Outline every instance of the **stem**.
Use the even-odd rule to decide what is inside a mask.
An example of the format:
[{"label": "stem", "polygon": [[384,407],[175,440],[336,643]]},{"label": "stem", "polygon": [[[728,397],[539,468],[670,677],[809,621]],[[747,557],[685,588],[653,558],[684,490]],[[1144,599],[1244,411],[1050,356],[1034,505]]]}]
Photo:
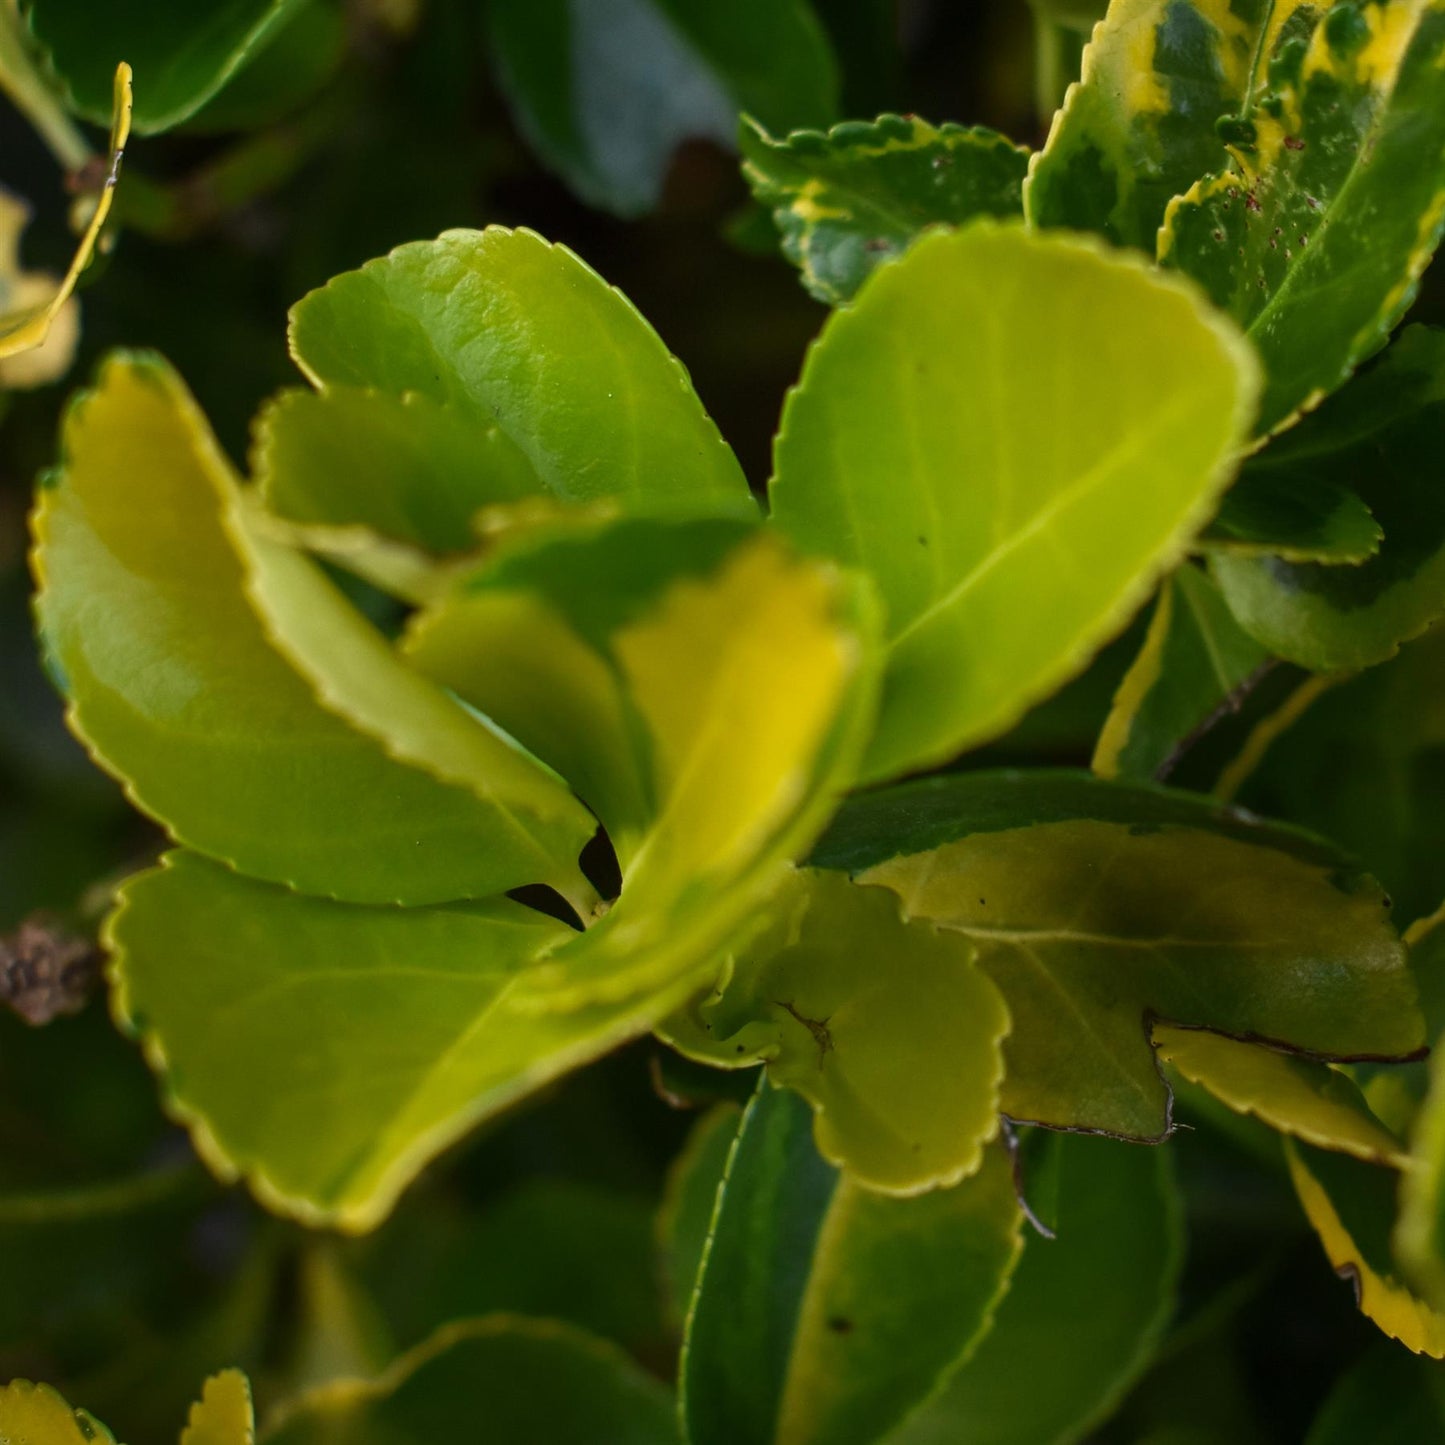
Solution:
[{"label": "stem", "polygon": [[79,172],[93,160],[93,152],[84,135],[68,114],[32,60],[15,0],[0,0],[0,87],[42,138],[61,166],[68,172]]},{"label": "stem", "polygon": [[103,1183],[72,1188],[0,1196],[0,1225],[8,1227],[38,1222],[74,1221],[128,1214],[190,1193],[208,1178],[194,1160],[183,1164]]}]

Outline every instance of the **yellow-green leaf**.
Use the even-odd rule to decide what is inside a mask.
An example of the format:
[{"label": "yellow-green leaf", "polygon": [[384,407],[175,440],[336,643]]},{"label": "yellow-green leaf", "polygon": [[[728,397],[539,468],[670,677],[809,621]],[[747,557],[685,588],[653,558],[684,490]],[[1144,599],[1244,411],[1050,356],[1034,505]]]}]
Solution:
[{"label": "yellow-green leaf", "polygon": [[555,776],[399,664],[380,637],[308,563],[247,527],[235,479],[195,404],[170,369],[153,357],[117,357],[104,366],[96,389],[74,403],[66,424],[62,465],[42,492],[35,520],[39,618],[47,660],[68,698],[70,723],[102,765],[126,782],[133,798],[182,842],[259,877],[355,901],[433,902],[552,880],[568,892],[593,821]]},{"label": "yellow-green leaf", "polygon": [[1027,709],[1079,671],[1172,566],[1213,509],[1250,421],[1257,377],[1253,356],[1231,327],[1203,306],[1192,287],[1178,287],[1133,257],[1110,253],[1097,244],[980,221],[960,232],[925,235],[902,259],[874,274],[852,305],[830,316],[785,407],[771,491],[774,522],[800,545],[863,571],[876,582],[887,611],[887,668],[880,722],[864,774],[874,780],[937,763],[1006,731]]},{"label": "yellow-green leaf", "polygon": [[1273,1127],[1321,1148],[1340,1151],[1369,1162],[1400,1167],[1406,1158],[1404,1145],[1373,1115],[1356,1085],[1344,1074],[1326,1064],[1203,1031],[1156,1025],[1151,1033],[1160,1058],[1238,1113],[1254,1115]]},{"label": "yellow-green leaf", "polygon": [[715,991],[667,1022],[662,1036],[692,1057],[734,1068],[765,1061],[772,1083],[797,1090],[816,1110],[816,1144],[822,1156],[867,1188],[902,1195],[955,1184],[979,1168],[985,1144],[995,1136],[1007,1013],[994,986],[976,966],[976,949],[965,937],[922,921],[903,922],[897,897],[886,890],[860,887],[841,875],[811,870],[796,873],[770,905],[771,924],[765,933],[737,951],[731,970]]},{"label": "yellow-green leaf", "polygon": [[52,1387],[23,1380],[15,1380],[0,1388],[0,1445],[115,1445],[114,1436],[84,1410],[73,1410]]},{"label": "yellow-green leaf", "polygon": [[181,1436],[180,1445],[255,1445],[255,1425],[249,1383],[242,1372],[233,1369],[221,1372],[206,1381],[201,1398],[191,1409],[188,1422]]}]

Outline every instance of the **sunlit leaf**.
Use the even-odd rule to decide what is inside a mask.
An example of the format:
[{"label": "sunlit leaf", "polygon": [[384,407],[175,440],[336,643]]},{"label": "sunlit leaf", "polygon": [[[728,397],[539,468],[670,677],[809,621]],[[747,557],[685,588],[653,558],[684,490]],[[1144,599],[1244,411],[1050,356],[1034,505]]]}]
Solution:
[{"label": "sunlit leaf", "polygon": [[923,922],[904,923],[896,896],[886,890],[861,888],[839,874],[800,871],[771,903],[772,925],[738,952],[719,989],[665,1024],[663,1037],[694,1057],[736,1067],[764,1061],[772,1084],[796,1089],[816,1110],[816,1143],[823,1156],[865,1187],[901,1195],[954,1184],[980,1167],[986,1143],[995,1136],[1007,1014],[995,988],[975,966],[976,950],[966,938]]},{"label": "sunlit leaf", "polygon": [[1357,1307],[1383,1331],[1413,1351],[1436,1359],[1445,1358],[1445,1318],[1413,1293],[1403,1278],[1391,1246],[1391,1232],[1395,1221],[1397,1176],[1394,1171],[1287,1140],[1285,1148],[1290,1174],[1301,1203],[1333,1268],[1354,1287]]},{"label": "sunlit leaf", "polygon": [[582,6],[557,0],[491,6],[491,32],[504,84],[521,129],[536,150],[584,199],[625,216],[647,212],[659,201],[674,149],[687,139],[705,139],[733,147],[740,113],[746,111],[777,132],[829,123],[837,114],[838,75],[825,35],[807,0],[733,0],[725,12],[706,0],[595,0]]},{"label": "sunlit leaf", "polygon": [[1359,362],[1377,350],[1409,305],[1445,222],[1445,7],[1436,0],[1343,0],[1329,7],[1289,4],[1273,6],[1269,24],[1282,39],[1257,58],[1251,104],[1229,130],[1230,164],[1220,164],[1171,205],[1158,239],[1161,264],[1184,270],[1201,282],[1211,299],[1240,321],[1264,362],[1266,379],[1258,423],[1261,432],[1277,428],[1339,386]]},{"label": "sunlit leaf", "polygon": [[925,227],[939,223],[958,224],[979,216],[1012,217],[1022,214],[1021,188],[1029,153],[992,130],[947,124],[937,128],[914,116],[881,115],[875,122],[846,121],[827,131],[798,131],[777,140],[755,123],[745,120],[742,132],[743,171],[758,202],[771,209],[786,256],[800,268],[805,286],[821,300],[834,305],[850,301],[865,278],[880,265],[900,255]]},{"label": "sunlit leaf", "polygon": [[[120,911],[109,924],[118,1016],[141,1034],[148,1056],[165,1078],[171,1110],[190,1126],[198,1149],[222,1176],[242,1175],[270,1208],[356,1231],[376,1225],[418,1169],[476,1123],[648,1027],[685,996],[686,986],[622,1005],[527,1017],[511,1006],[520,978],[537,952],[576,934],[508,900],[412,910],[336,903],[245,879],[191,853],[172,853],[161,867],[126,883]],[[256,1088],[256,1060],[266,1060],[266,1088]]]},{"label": "sunlit leaf", "polygon": [[434,1445],[472,1427],[462,1422],[473,1421],[497,1442],[535,1442],[559,1445],[676,1445],[678,1438],[670,1394],[615,1347],[561,1323],[497,1316],[447,1325],[425,1343],[404,1355],[375,1380],[338,1382],[288,1402],[266,1433],[266,1445]]},{"label": "sunlit leaf", "polygon": [[201,1398],[191,1409],[188,1422],[181,1435],[180,1445],[254,1445],[255,1429],[250,1390],[246,1376],[237,1370],[227,1370],[206,1381]]},{"label": "sunlit leaf", "polygon": [[1091,766],[1101,777],[1140,781],[1166,776],[1187,746],[1220,712],[1237,708],[1240,695],[1268,663],[1270,653],[1241,630],[1216,588],[1198,569],[1185,564],[1163,583],[1144,643],[1121,685],[1095,750]]},{"label": "sunlit leaf", "polygon": [[153,357],[119,357],[69,412],[61,468],[42,494],[36,520],[39,619],[48,660],[69,699],[71,724],[93,753],[176,838],[254,875],[353,900],[426,902],[493,893],[526,883],[556,881],[567,891],[593,822],[555,777],[396,661],[387,645],[308,562],[248,530],[234,478],[194,403],[170,369]]},{"label": "sunlit leaf", "polygon": [[827,1165],[813,1149],[808,1109],[795,1095],[763,1083],[745,1114],[721,1188],[684,1341],[683,1408],[691,1445],[777,1441],[805,1445],[868,1445],[884,1437],[958,1365],[986,1329],[1018,1254],[1020,1220],[1006,1154],[994,1149],[980,1172],[961,1186],[903,1200],[862,1191]]},{"label": "sunlit leaf", "polygon": [[869,281],[854,304],[830,317],[785,408],[771,491],[774,522],[803,546],[871,575],[886,603],[888,660],[881,720],[866,763],[866,776],[877,779],[938,762],[1007,730],[1025,710],[1078,672],[1176,560],[1213,508],[1250,415],[1255,374],[1249,351],[1188,292],[1150,273],[1144,265],[1074,238],[1030,236],[1020,229],[979,222],[961,232],[931,235]]},{"label": "sunlit leaf", "polygon": [[1377,364],[1269,448],[1259,462],[1311,484],[1348,486],[1369,507],[1384,536],[1377,553],[1354,567],[1215,554],[1212,573],[1241,624],[1272,651],[1303,666],[1324,671],[1355,669],[1382,662],[1445,611],[1445,476],[1437,443],[1445,417],[1445,332],[1415,326],[1404,333]]},{"label": "sunlit leaf", "polygon": [[908,915],[962,932],[977,949],[980,964],[1002,991],[1012,1017],[1002,1107],[1014,1119],[1157,1140],[1170,1130],[1168,1098],[1145,1028],[1155,1019],[1266,1041],[1326,1058],[1397,1057],[1419,1050],[1424,1034],[1415,992],[1382,890],[1317,840],[1166,790],[1108,784],[1078,774],[1039,771],[950,775],[862,796],[846,805],[811,860],[897,892]]},{"label": "sunlit leaf", "polygon": [[[430,540],[456,538],[466,497],[478,508],[534,491],[568,503],[606,502],[757,515],[738,463],[701,406],[685,371],[631,304],[567,249],[527,231],[492,227],[484,231],[450,231],[433,241],[412,243],[335,278],[292,308],[292,355],[323,398],[309,402],[292,400],[263,415],[257,448],[267,501],[284,516],[342,524],[402,521],[413,537],[423,522]],[[354,498],[329,470],[340,446],[377,449],[366,465],[377,485],[362,476]],[[357,413],[360,403],[336,394],[345,387],[388,395],[373,420]],[[353,423],[348,441],[325,435],[328,422],[346,417]],[[420,469],[406,459],[419,450],[428,454]],[[462,437],[474,435],[470,457]]]},{"label": "sunlit leaf", "polygon": [[1273,1127],[1321,1148],[1337,1150],[1372,1163],[1401,1166],[1405,1157],[1404,1145],[1373,1116],[1355,1084],[1344,1074],[1326,1064],[1205,1032],[1158,1025],[1151,1031],[1160,1058],[1235,1111],[1256,1116]]},{"label": "sunlit leaf", "polygon": [[1047,1217],[1054,1239],[1030,1235],[992,1326],[973,1355],[933,1401],[888,1440],[891,1445],[1061,1445],[1083,1438],[1093,1424],[1107,1415],[1146,1366],[1171,1317],[1185,1240],[1168,1152],[1083,1137],[1053,1136],[1037,1140],[1026,1157],[1025,1184],[1033,1208]]}]

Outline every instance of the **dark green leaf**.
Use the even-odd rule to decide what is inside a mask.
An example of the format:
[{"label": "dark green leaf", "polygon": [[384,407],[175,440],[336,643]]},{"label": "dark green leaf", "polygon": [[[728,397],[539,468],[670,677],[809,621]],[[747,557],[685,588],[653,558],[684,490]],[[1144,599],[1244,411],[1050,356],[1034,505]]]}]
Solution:
[{"label": "dark green leaf", "polygon": [[1291,457],[1292,434],[1248,460],[1235,484],[1225,496],[1214,520],[1199,539],[1202,548],[1235,556],[1275,556],[1289,562],[1360,563],[1377,553],[1384,532],[1353,487],[1325,476],[1319,456]]},{"label": "dark green leaf", "polygon": [[820,300],[835,305],[851,300],[864,279],[881,264],[900,255],[925,227],[939,223],[958,224],[982,215],[1003,218],[1022,215],[1021,189],[1029,153],[993,131],[947,124],[937,128],[913,116],[882,115],[874,122],[845,121],[826,132],[800,130],[778,140],[746,119],[742,133],[744,173],[757,200],[772,209],[786,255],[801,269],[805,286]]},{"label": "dark green leaf", "polygon": [[700,138],[732,146],[740,113],[748,111],[774,132],[828,124],[836,116],[838,77],[826,37],[806,0],[735,0],[724,9],[706,0],[593,0],[580,5],[563,0],[495,0],[490,7],[492,35],[502,76],[522,130],[542,157],[585,199],[626,216],[648,211],[657,203],[674,149],[683,139]]},{"label": "dark green leaf", "polygon": [[1324,671],[1357,669],[1383,661],[1445,611],[1445,470],[1438,441],[1445,418],[1445,332],[1418,327],[1407,330],[1378,363],[1268,449],[1256,464],[1305,482],[1349,488],[1369,507],[1384,536],[1377,554],[1353,567],[1214,554],[1212,571],[1240,623],[1272,651],[1304,666]]},{"label": "dark green leaf", "polygon": [[1445,1434],[1445,1396],[1438,1367],[1381,1342],[1344,1376],[1331,1393],[1311,1427],[1304,1445],[1415,1445]]}]

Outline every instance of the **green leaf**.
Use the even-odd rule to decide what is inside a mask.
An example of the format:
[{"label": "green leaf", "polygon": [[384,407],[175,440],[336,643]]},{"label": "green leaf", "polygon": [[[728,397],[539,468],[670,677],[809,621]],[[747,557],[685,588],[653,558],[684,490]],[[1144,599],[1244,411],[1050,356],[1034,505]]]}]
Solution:
[{"label": "green leaf", "polygon": [[1357,1307],[1385,1333],[1414,1352],[1445,1359],[1445,1315],[1433,1310],[1406,1285],[1391,1246],[1391,1231],[1395,1221],[1397,1175],[1392,1171],[1286,1140],[1285,1148],[1290,1174],[1302,1206],[1334,1270],[1354,1286]]},{"label": "green leaf", "polygon": [[873,278],[853,305],[830,316],[784,409],[772,486],[773,520],[805,549],[829,555],[872,576],[887,606],[889,652],[882,715],[864,772],[874,780],[938,762],[1006,731],[1024,711],[1075,674],[1138,606],[1213,509],[1248,421],[1255,377],[1249,352],[1187,292],[1156,276],[1139,262],[1074,238],[1031,236],[1020,229],[979,222],[960,232],[931,235]]},{"label": "green leaf", "polygon": [[1223,499],[1218,514],[1199,539],[1201,548],[1235,557],[1274,556],[1289,562],[1319,562],[1333,565],[1364,562],[1377,553],[1384,533],[1370,510],[1350,484],[1335,481],[1323,474],[1319,456],[1291,457],[1292,433],[1245,462],[1238,480]]},{"label": "green leaf", "polygon": [[108,1430],[84,1410],[73,1410],[57,1392],[46,1384],[34,1384],[25,1380],[15,1380],[0,1388],[0,1442],[16,1441],[16,1445],[115,1445],[114,1438]]},{"label": "green leaf", "polygon": [[1018,1253],[1020,1220],[1006,1154],[992,1150],[982,1170],[962,1186],[907,1199],[888,1198],[861,1190],[826,1165],[812,1146],[808,1108],[796,1096],[763,1083],[746,1111],[721,1187],[685,1338],[682,1372],[683,1411],[690,1445],[780,1441],[811,1445],[868,1445],[882,1438],[958,1364],[986,1328]]},{"label": "green leaf", "polygon": [[449,1324],[371,1381],[337,1382],[287,1403],[266,1432],[266,1445],[429,1445],[479,1429],[496,1442],[543,1442],[553,1445],[676,1445],[677,1435],[669,1393],[612,1345],[557,1322],[497,1316]]},{"label": "green leaf", "polygon": [[1445,628],[1436,627],[1384,665],[1305,696],[1308,705],[1282,729],[1272,728],[1257,767],[1245,779],[1239,796],[1249,808],[1294,820],[1348,847],[1382,880],[1395,902],[1395,916],[1404,924],[1431,912],[1445,894]]},{"label": "green leaf", "polygon": [[946,930],[901,920],[898,899],[886,890],[861,888],[838,874],[800,871],[770,903],[771,926],[735,954],[732,969],[713,992],[664,1024],[663,1037],[692,1057],[734,1068],[766,1061],[770,1082],[797,1090],[816,1110],[815,1142],[823,1157],[865,1188],[901,1195],[955,1184],[977,1170],[995,1133],[1007,1013],[994,987],[976,967],[973,944]]},{"label": "green leaf", "polygon": [[256,876],[355,901],[433,902],[552,880],[568,891],[592,821],[556,778],[398,663],[385,643],[306,561],[247,529],[235,480],[195,404],[171,370],[154,357],[117,357],[68,414],[61,470],[42,494],[35,522],[39,617],[46,656],[69,698],[71,725],[103,766],[126,782],[133,799],[181,841]]},{"label": "green leaf", "polygon": [[1260,460],[1310,483],[1347,485],[1369,507],[1385,536],[1377,554],[1355,567],[1214,555],[1213,574],[1240,623],[1266,646],[1291,661],[1321,672],[1356,669],[1382,662],[1445,611],[1445,499],[1438,458],[1438,438],[1445,415],[1445,332],[1415,327],[1404,332],[1379,363],[1270,447]]},{"label": "green leaf", "polygon": [[994,1321],[976,1352],[930,1404],[887,1442],[894,1445],[1060,1445],[1080,1439],[1114,1408],[1149,1361],[1172,1315],[1184,1244],[1181,1215],[1167,1153],[1090,1138],[1048,1135],[1030,1155],[1025,1183],[1035,1206],[1047,1212],[1056,1238],[1030,1237]]},{"label": "green leaf", "polygon": [[1222,712],[1237,710],[1241,696],[1269,664],[1269,653],[1239,628],[1218,590],[1200,570],[1185,564],[1163,583],[1144,643],[1120,686],[1096,747],[1091,767],[1100,777],[1140,781],[1167,776],[1189,744]]},{"label": "green leaf", "polygon": [[485,426],[470,411],[412,390],[394,393],[371,387],[336,385],[318,393],[297,389],[283,392],[263,409],[256,421],[252,465],[270,510],[290,522],[323,527],[362,527],[381,536],[426,551],[442,554],[474,550],[478,542],[477,515],[484,507],[515,502],[543,492],[535,470],[518,447],[497,425]]},{"label": "green leaf", "polygon": [[838,75],[825,35],[806,0],[736,0],[723,11],[704,0],[609,0],[574,6],[566,0],[538,0],[528,5],[501,3],[490,6],[491,32],[502,79],[520,128],[539,154],[585,200],[625,216],[642,214],[658,204],[674,149],[684,140],[698,138],[733,147],[740,113],[746,110],[774,132],[828,124],[837,115]]},{"label": "green leaf", "polygon": [[[333,418],[364,426],[349,445],[376,447],[387,470],[388,509],[457,537],[458,512],[469,494],[479,507],[535,491],[569,503],[615,502],[644,507],[756,515],[741,469],[694,393],[686,372],[632,305],[572,253],[527,231],[491,227],[484,231],[450,231],[433,241],[409,243],[307,295],[291,312],[290,347],[301,370],[325,396],[321,403],[286,403],[264,414],[257,445],[266,499],[281,515],[343,524],[377,520],[377,493],[364,478],[353,502],[328,471],[342,440],[315,436]],[[355,414],[360,401],[331,396],[338,388],[364,388],[393,397],[370,423]],[[418,472],[408,460],[420,451],[428,459]],[[462,438],[469,426],[473,436],[471,459]]]},{"label": "green leaf", "polygon": [[626,871],[657,814],[651,747],[613,643],[619,634],[653,609],[671,584],[716,573],[730,550],[744,542],[755,529],[740,520],[709,519],[683,523],[644,518],[595,519],[586,517],[537,526],[502,542],[483,565],[466,575],[448,595],[412,619],[402,645],[409,662],[492,720],[565,777],[602,822]]},{"label": "green leaf", "polygon": [[195,113],[290,19],[306,0],[221,0],[178,13],[166,0],[139,0],[135,3],[98,9],[82,0],[24,0],[30,27],[78,114],[104,124],[111,115],[111,82],[117,63],[128,62],[140,79],[134,125],[143,135],[166,130]]},{"label": "green leaf", "polygon": [[768,920],[762,906],[783,880],[788,864],[809,850],[853,778],[874,717],[877,680],[877,617],[869,592],[835,569],[798,558],[773,535],[763,533],[734,548],[711,575],[677,580],[651,611],[620,627],[608,643],[648,742],[655,815],[624,871],[621,898],[584,937],[530,970],[522,987],[536,1008],[561,1009],[671,986],[689,970],[700,985],[710,982],[727,951]]},{"label": "green leaf", "polygon": [[[141,1035],[149,1060],[165,1077],[171,1111],[190,1127],[198,1150],[223,1178],[242,1174],[267,1206],[305,1220],[357,1231],[375,1226],[419,1169],[476,1123],[649,1027],[685,996],[692,982],[625,1005],[529,1016],[512,1007],[520,980],[538,953],[578,935],[506,899],[413,910],[335,903],[243,878],[193,854],[178,852],[126,884],[106,932],[114,958],[116,1016]],[[267,1090],[257,1094],[254,1071],[266,1060]]]},{"label": "green leaf", "polygon": [[1315,14],[1306,0],[1275,0],[1267,5],[1242,6],[1223,0],[1114,0],[1084,54],[1081,81],[1070,89],[1025,188],[1026,210],[1033,225],[1094,230],[1117,244],[1135,246],[1154,256],[1157,232],[1169,201],[1224,159],[1214,122],[1237,108],[1256,83],[1256,71]]},{"label": "green leaf", "polygon": [[1424,1042],[1415,989],[1381,889],[1315,840],[1158,789],[1131,788],[1038,770],[1027,774],[960,774],[909,784],[850,803],[811,859],[899,893],[906,917],[928,919],[969,937],[1012,1014],[1002,1106],[1014,1119],[1154,1140],[1171,1129],[1169,1101],[1145,1028],[1155,1018],[1332,1058],[1408,1056]]},{"label": "green leaf", "polygon": [[670,1165],[661,1205],[657,1213],[656,1231],[670,1317],[679,1328],[686,1320],[710,1232],[716,1198],[739,1127],[741,1110],[730,1102],[716,1105],[695,1122],[683,1147]]},{"label": "green leaf", "polygon": [[1414,1445],[1445,1433],[1445,1394],[1442,1390],[1439,1371],[1433,1366],[1381,1341],[1341,1378],[1311,1426],[1305,1445],[1357,1445],[1366,1440],[1372,1445]]},{"label": "green leaf", "polygon": [[1201,282],[1211,299],[1240,322],[1261,356],[1267,377],[1257,425],[1261,433],[1279,430],[1342,383],[1360,361],[1377,351],[1408,307],[1445,224],[1445,6],[1437,0],[1342,0],[1330,7],[1299,9],[1300,34],[1276,52],[1266,79],[1234,127],[1229,168],[1217,167],[1171,205],[1158,239],[1160,264],[1185,271]]},{"label": "green leaf", "polygon": [[1193,1083],[1200,1085],[1237,1113],[1254,1115],[1270,1126],[1320,1148],[1337,1150],[1368,1162],[1401,1167],[1406,1156],[1402,1143],[1371,1113],[1359,1089],[1348,1076],[1326,1064],[1204,1032],[1156,1025],[1151,1033],[1160,1058]]},{"label": "green leaf", "polygon": [[784,253],[801,269],[805,286],[816,298],[834,306],[851,300],[863,281],[880,265],[902,254],[923,229],[935,223],[961,223],[982,215],[1005,218],[1022,215],[1021,189],[1029,153],[994,131],[946,123],[938,128],[916,117],[885,114],[872,122],[846,121],[827,131],[797,131],[779,140],[746,117],[742,128],[743,172],[757,200],[770,209],[781,235]]},{"label": "green leaf", "polygon": [[200,1401],[192,1407],[187,1425],[181,1434],[180,1445],[254,1445],[255,1431],[250,1389],[246,1376],[237,1370],[226,1370],[206,1381]]}]

